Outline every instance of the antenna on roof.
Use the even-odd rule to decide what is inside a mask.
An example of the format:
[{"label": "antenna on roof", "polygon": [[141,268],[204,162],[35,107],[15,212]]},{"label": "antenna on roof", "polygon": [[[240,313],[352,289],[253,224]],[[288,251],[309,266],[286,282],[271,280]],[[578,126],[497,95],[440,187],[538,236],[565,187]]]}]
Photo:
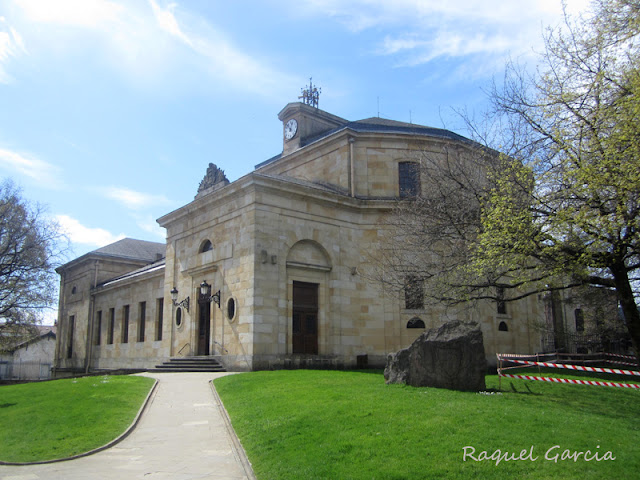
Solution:
[{"label": "antenna on roof", "polygon": [[302,95],[297,98],[302,99],[303,103],[309,105],[313,107],[318,108],[319,100],[319,95],[321,92],[321,88],[314,87],[312,83],[312,77],[310,77],[310,81],[307,88],[301,90]]},{"label": "antenna on roof", "polygon": [[380,115],[380,99],[378,95],[377,100],[377,116],[379,119]]}]

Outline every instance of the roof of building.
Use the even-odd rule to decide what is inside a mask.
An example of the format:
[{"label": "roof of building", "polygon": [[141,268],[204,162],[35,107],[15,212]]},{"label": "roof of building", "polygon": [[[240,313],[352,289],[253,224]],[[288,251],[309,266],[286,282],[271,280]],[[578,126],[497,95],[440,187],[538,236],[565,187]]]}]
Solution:
[{"label": "roof of building", "polygon": [[50,338],[55,339],[57,327],[56,326],[38,325],[33,325],[29,326],[34,328],[34,335],[28,338],[18,342],[8,348],[5,348],[5,352],[11,353],[19,349],[36,342],[46,338]]},{"label": "roof of building", "polygon": [[165,258],[158,261],[127,273],[98,284],[97,288],[101,288],[110,286],[121,283],[123,281],[138,277],[145,274],[159,272],[165,268]]},{"label": "roof of building", "polygon": [[59,272],[67,267],[77,263],[84,259],[91,257],[98,257],[113,258],[136,261],[146,263],[152,263],[157,261],[165,256],[166,248],[166,243],[153,242],[129,238],[125,238],[118,241],[90,252],[67,263],[55,270]]},{"label": "roof of building", "polygon": [[[440,138],[469,143],[473,142],[465,137],[448,130],[425,126],[378,117],[370,117],[370,118],[354,121],[345,120],[343,124],[322,133],[314,137],[308,138],[299,146],[303,147],[332,135],[340,131],[348,129],[360,133],[375,133],[406,134]],[[274,162],[282,157],[282,154],[279,154],[254,166],[256,169]]]},{"label": "roof of building", "polygon": [[449,130],[424,126],[416,124],[396,121],[379,117],[373,117],[347,123],[346,127],[356,131],[369,132],[394,133],[404,133],[446,138],[459,141],[470,142],[468,139]]},{"label": "roof of building", "polygon": [[153,262],[158,260],[158,255],[165,256],[166,244],[162,243],[146,241],[129,238],[125,238],[116,242],[93,251],[92,254],[99,255],[106,255],[114,257],[127,258],[144,261]]}]

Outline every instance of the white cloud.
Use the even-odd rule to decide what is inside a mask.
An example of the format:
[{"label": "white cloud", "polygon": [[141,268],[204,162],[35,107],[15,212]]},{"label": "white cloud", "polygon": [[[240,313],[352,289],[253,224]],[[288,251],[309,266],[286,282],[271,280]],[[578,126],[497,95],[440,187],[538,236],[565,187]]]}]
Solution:
[{"label": "white cloud", "polygon": [[4,17],[0,17],[0,83],[10,83],[12,79],[10,75],[6,71],[4,65],[8,63],[13,58],[21,55],[27,53],[27,51],[22,37],[16,29],[10,26],[6,26],[6,21]]},{"label": "white cloud", "polygon": [[171,4],[165,8],[161,8],[155,0],[149,0],[157,24],[160,30],[166,33],[188,47],[197,57],[199,66],[206,69],[209,75],[225,81],[227,86],[233,86],[259,94],[264,94],[269,91],[271,96],[278,90],[287,91],[294,89],[293,84],[297,85],[297,79],[273,68],[263,61],[242,51],[227,38],[223,32],[191,14],[186,13],[179,19],[176,15],[176,4]]},{"label": "white cloud", "polygon": [[165,206],[171,203],[169,199],[162,195],[149,194],[122,187],[111,186],[100,190],[108,198],[115,200],[129,209],[136,210],[157,206]]},{"label": "white cloud", "polygon": [[[507,24],[519,25],[535,18],[558,18],[562,11],[562,2],[555,0],[459,0],[455,2],[447,2],[440,0],[396,0],[392,2],[385,0],[353,0],[345,2],[344,0],[298,0],[298,9],[304,11],[308,15],[323,15],[334,18],[353,31],[359,31],[369,28],[397,25],[423,27],[437,25],[443,21],[454,23],[472,21],[476,23]],[[585,10],[589,4],[589,0],[566,0],[568,13],[577,13]]]},{"label": "white cloud", "polygon": [[154,217],[150,216],[133,216],[136,220],[138,227],[147,232],[152,234],[160,239],[165,240],[166,238],[166,230],[158,225],[158,224]]},{"label": "white cloud", "polygon": [[30,21],[42,23],[50,23],[62,25],[96,29],[97,28],[104,28],[107,24],[120,21],[120,17],[125,11],[124,7],[114,2],[106,0],[20,0],[18,4]]},{"label": "white cloud", "polygon": [[60,169],[56,166],[39,159],[31,155],[0,148],[0,167],[3,167],[21,175],[28,177],[49,188],[60,188],[62,184],[59,178]]},{"label": "white cloud", "polygon": [[191,41],[181,29],[171,9],[175,8],[175,4],[171,4],[165,9],[160,8],[154,0],[149,0],[157,22],[161,29],[176,37],[189,46],[193,46]]},{"label": "white cloud", "polygon": [[[399,66],[414,66],[426,63],[439,57],[454,58],[460,57],[481,56],[488,59],[510,55],[516,57],[532,54],[532,48],[540,44],[542,27],[557,24],[562,20],[562,2],[554,0],[513,0],[509,1],[463,0],[448,2],[437,0],[396,0],[392,2],[375,0],[354,0],[346,3],[341,0],[300,0],[308,15],[324,15],[335,19],[351,31],[358,32],[374,28],[388,32],[373,53],[395,57]],[[589,0],[567,0],[567,11],[571,14],[582,12],[588,7]],[[402,33],[397,33],[398,28],[402,28]]]},{"label": "white cloud", "polygon": [[[158,0],[149,0],[145,3],[102,0],[13,0],[19,7],[23,18],[13,20],[20,21],[31,36],[24,34],[31,49],[39,51],[53,50],[57,55],[68,55],[86,48],[102,48],[93,55],[108,63],[109,67],[124,75],[127,80],[142,86],[171,85],[180,84],[180,80],[190,82],[200,77],[193,72],[202,72],[212,80],[221,81],[228,88],[233,87],[256,94],[273,96],[278,91],[286,92],[298,88],[298,79],[279,71],[268,63],[264,57],[247,53],[237,46],[220,27],[214,25],[196,12],[177,5]],[[34,23],[44,25],[35,32]],[[215,88],[214,82],[208,82],[209,88]],[[199,81],[197,87],[202,88],[203,82]]]},{"label": "white cloud", "polygon": [[55,218],[60,225],[62,230],[69,238],[71,242],[99,248],[125,238],[124,234],[115,235],[102,228],[92,228],[84,226],[76,219],[67,215],[56,215]]}]

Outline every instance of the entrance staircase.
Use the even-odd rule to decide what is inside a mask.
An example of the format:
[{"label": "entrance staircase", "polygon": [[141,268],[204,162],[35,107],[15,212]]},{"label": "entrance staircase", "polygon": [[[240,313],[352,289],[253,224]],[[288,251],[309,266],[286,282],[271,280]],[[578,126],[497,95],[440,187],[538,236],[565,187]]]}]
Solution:
[{"label": "entrance staircase", "polygon": [[192,356],[188,357],[174,357],[160,365],[156,365],[156,367],[147,371],[152,372],[226,372],[226,370],[222,364],[214,357],[208,356]]}]

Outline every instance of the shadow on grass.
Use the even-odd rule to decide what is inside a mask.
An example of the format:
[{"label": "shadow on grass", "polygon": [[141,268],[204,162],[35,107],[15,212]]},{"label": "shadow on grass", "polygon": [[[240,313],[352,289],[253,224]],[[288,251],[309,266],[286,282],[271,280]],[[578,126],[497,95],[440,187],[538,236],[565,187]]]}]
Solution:
[{"label": "shadow on grass", "polygon": [[353,370],[347,370],[348,372],[355,373],[372,374],[381,375],[385,374],[383,369],[355,369]]},{"label": "shadow on grass", "polygon": [[5,404],[0,404],[0,408],[6,408],[17,405],[17,403],[3,403]]},{"label": "shadow on grass", "polygon": [[[527,391],[521,391],[517,390],[513,383],[514,382],[509,382],[510,386],[510,392],[508,393],[512,393],[524,395],[530,395],[539,396],[544,395],[541,393],[532,391],[529,386],[525,383],[523,385]],[[489,389],[488,391],[504,392],[508,392],[508,390],[502,389]]]}]

